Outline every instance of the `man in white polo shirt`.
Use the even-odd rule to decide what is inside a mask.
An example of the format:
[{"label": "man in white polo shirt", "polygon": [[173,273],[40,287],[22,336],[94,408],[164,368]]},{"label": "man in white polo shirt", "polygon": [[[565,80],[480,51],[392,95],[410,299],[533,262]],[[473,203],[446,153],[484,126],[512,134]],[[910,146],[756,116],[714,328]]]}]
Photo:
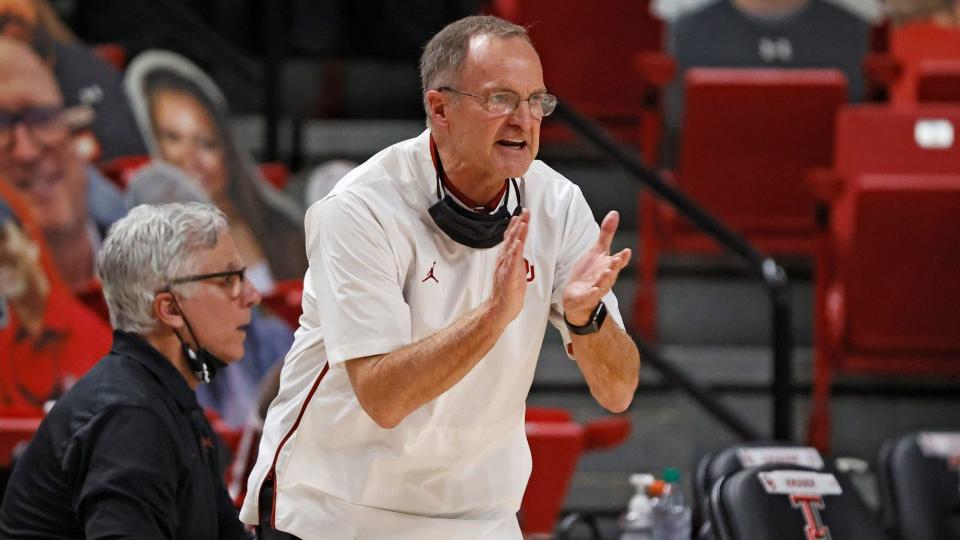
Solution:
[{"label": "man in white polo shirt", "polygon": [[259,526],[260,538],[378,539],[518,539],[521,533],[515,516],[532,466],[524,430],[525,404],[548,319],[560,330],[598,403],[614,412],[628,408],[638,381],[639,354],[623,329],[612,287],[631,251],[608,254],[619,216],[612,211],[598,227],[578,187],[535,158],[538,148],[540,123],[556,106],[556,98],[546,93],[540,61],[523,28],[493,17],[467,17],[446,27],[428,43],[420,63],[428,128],[421,136],[386,148],[346,176],[329,195],[309,208],[306,221],[310,268],[306,277],[301,325],[282,371],[280,390],[267,415],[258,461],[250,479],[241,519]]}]

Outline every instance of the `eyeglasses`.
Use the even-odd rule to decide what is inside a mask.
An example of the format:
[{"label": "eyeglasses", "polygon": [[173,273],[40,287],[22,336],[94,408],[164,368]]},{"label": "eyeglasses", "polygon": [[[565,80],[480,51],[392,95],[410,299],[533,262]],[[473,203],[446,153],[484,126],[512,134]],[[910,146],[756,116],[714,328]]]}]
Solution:
[{"label": "eyeglasses", "polygon": [[170,286],[174,285],[216,279],[222,279],[221,285],[226,289],[230,298],[235,299],[240,296],[244,288],[246,267],[236,270],[232,270],[175,278],[170,281]]},{"label": "eyeglasses", "polygon": [[448,87],[439,87],[438,91],[447,91],[480,100],[485,110],[496,116],[505,116],[511,114],[516,110],[520,103],[524,101],[528,102],[532,116],[539,119],[548,116],[553,113],[558,103],[557,97],[548,93],[535,93],[524,99],[515,93],[507,91],[495,92],[485,97],[464,92]]},{"label": "eyeglasses", "polygon": [[13,147],[14,139],[14,132],[17,124],[22,122],[28,129],[36,142],[45,147],[50,147],[59,144],[68,133],[68,109],[58,106],[49,106],[47,107],[31,107],[16,112],[4,110],[0,110],[0,148],[8,151]]}]

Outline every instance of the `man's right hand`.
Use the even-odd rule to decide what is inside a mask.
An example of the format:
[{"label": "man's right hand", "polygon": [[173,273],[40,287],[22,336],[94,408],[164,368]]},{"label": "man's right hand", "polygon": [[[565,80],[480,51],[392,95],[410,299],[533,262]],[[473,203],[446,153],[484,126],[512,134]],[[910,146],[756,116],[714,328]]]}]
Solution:
[{"label": "man's right hand", "polygon": [[504,235],[504,239],[496,262],[493,279],[493,289],[490,301],[490,305],[498,317],[507,324],[518,316],[522,309],[526,292],[527,282],[526,278],[527,272],[523,255],[526,237],[529,229],[530,213],[528,209],[523,209],[520,215],[513,217]]}]

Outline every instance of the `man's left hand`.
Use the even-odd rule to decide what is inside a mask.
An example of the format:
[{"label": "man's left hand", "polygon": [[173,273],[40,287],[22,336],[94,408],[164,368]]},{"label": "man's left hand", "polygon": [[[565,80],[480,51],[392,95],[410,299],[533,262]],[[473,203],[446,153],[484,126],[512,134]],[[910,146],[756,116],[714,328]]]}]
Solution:
[{"label": "man's left hand", "polygon": [[599,238],[596,243],[574,266],[564,292],[562,301],[566,318],[572,325],[583,325],[588,323],[591,314],[603,297],[615,283],[621,269],[628,265],[632,251],[628,248],[610,256],[611,243],[619,223],[619,212],[610,210],[601,223]]}]

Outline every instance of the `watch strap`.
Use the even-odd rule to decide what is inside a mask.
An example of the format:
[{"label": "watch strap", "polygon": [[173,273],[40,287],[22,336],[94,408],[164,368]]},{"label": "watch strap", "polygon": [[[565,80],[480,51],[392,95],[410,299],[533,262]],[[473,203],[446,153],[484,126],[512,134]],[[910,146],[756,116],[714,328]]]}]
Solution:
[{"label": "watch strap", "polygon": [[583,325],[575,325],[569,322],[564,314],[564,321],[567,328],[573,334],[582,336],[592,334],[598,332],[606,318],[607,314],[607,308],[601,300],[593,311],[587,323]]}]

